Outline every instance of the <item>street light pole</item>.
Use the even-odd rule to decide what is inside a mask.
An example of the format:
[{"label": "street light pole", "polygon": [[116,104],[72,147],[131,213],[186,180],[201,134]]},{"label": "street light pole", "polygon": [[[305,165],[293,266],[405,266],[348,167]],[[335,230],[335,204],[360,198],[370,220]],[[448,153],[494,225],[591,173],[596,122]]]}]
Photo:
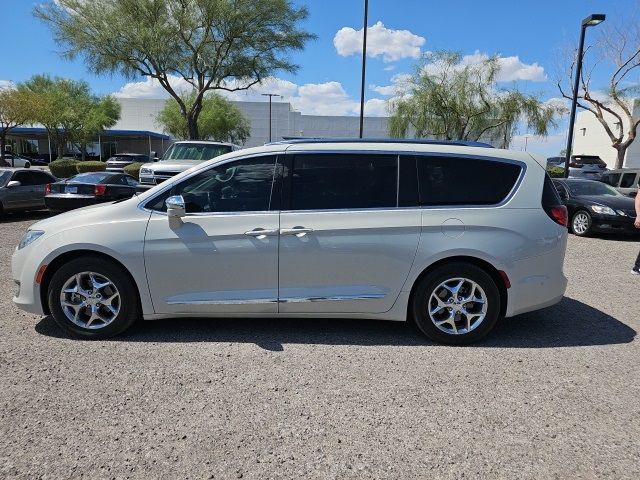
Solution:
[{"label": "street light pole", "polygon": [[364,105],[365,89],[366,67],[367,39],[368,10],[368,0],[365,0],[364,5],[364,16],[363,39],[362,61],[361,84],[360,112],[359,127],[359,138],[363,138]]},{"label": "street light pole", "polygon": [[569,128],[566,151],[565,162],[565,170],[564,175],[566,179],[569,175],[569,167],[572,150],[574,127],[576,111],[579,86],[582,68],[584,44],[586,28],[597,25],[605,20],[605,14],[593,14],[583,20],[581,24],[581,31],[578,49],[573,90],[573,94],[569,124]]},{"label": "street light pole", "polygon": [[280,95],[272,93],[263,93],[262,96],[266,96],[269,97],[269,142],[272,142],[272,98],[276,96],[280,96]]}]

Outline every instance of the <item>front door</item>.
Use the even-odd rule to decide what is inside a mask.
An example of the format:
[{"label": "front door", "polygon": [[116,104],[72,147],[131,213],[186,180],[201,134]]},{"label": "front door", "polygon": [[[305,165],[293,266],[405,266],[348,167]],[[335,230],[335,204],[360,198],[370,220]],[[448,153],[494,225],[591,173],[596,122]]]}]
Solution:
[{"label": "front door", "polygon": [[[156,313],[166,314],[257,313],[277,313],[279,196],[279,171],[276,156],[261,156],[227,162],[187,178],[148,204],[147,208],[153,210],[146,233],[144,250],[147,278]],[[181,219],[167,218],[165,200],[169,195],[182,195],[185,201],[187,215]]]},{"label": "front door", "polygon": [[[345,154],[322,153],[294,155],[292,162],[292,174],[288,178],[285,190],[285,204],[281,213],[279,287],[280,313],[299,313],[330,314],[359,312],[364,313],[381,313],[390,310],[398,297],[414,260],[420,234],[420,210],[416,206],[404,208],[398,194],[398,156],[371,153]],[[416,177],[414,164],[412,175]]]}]

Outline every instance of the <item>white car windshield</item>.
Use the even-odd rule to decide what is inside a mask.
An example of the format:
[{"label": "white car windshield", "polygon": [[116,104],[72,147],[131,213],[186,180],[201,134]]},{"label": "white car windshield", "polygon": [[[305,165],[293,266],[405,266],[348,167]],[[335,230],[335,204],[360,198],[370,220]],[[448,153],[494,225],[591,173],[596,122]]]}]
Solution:
[{"label": "white car windshield", "polygon": [[177,143],[172,145],[163,157],[163,160],[191,160],[204,161],[232,151],[232,147],[228,145],[217,145],[190,143]]}]

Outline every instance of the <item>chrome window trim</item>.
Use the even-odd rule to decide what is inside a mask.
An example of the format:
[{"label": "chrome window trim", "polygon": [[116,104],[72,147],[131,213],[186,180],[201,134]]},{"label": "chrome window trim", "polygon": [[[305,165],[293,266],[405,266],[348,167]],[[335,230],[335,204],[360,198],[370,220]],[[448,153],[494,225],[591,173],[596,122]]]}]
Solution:
[{"label": "chrome window trim", "polygon": [[[501,202],[493,204],[466,205],[451,204],[430,206],[426,205],[417,205],[413,207],[398,207],[398,200],[395,207],[380,207],[353,209],[292,210],[283,210],[282,213],[303,212],[340,212],[390,210],[419,209],[435,210],[448,209],[475,209],[498,208],[509,203],[521,185],[528,169],[527,164],[523,161],[487,155],[468,154],[444,152],[425,152],[389,150],[369,149],[348,150],[340,149],[318,150],[290,150],[291,145],[284,144],[286,148],[281,151],[259,153],[243,155],[225,160],[219,163],[197,169],[190,175],[180,181],[184,181],[206,169],[223,165],[227,163],[245,159],[266,156],[319,154],[368,154],[394,155],[398,156],[397,178],[399,182],[400,175],[400,156],[431,157],[448,157],[472,159],[514,164],[521,167],[521,172],[509,194]],[[142,202],[137,207],[144,211],[161,214],[165,213],[150,209],[144,206],[174,186],[174,182],[167,180],[160,185],[167,184],[166,188],[162,188],[158,193]],[[220,212],[231,214],[248,213],[252,212]]]}]

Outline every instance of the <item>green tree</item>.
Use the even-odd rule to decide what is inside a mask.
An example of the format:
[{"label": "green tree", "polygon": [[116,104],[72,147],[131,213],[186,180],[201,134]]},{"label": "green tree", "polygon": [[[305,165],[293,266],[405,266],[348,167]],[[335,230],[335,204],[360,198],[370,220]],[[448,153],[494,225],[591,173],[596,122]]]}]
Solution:
[{"label": "green tree", "polygon": [[23,89],[10,87],[0,90],[0,165],[6,166],[5,158],[6,138],[9,132],[14,128],[28,123],[33,115],[34,105],[31,98]]},{"label": "green tree", "polygon": [[390,136],[403,137],[412,134],[417,138],[433,138],[451,140],[486,140],[497,141],[506,149],[520,122],[525,122],[528,128],[538,135],[547,135],[550,127],[555,126],[554,118],[560,111],[557,106],[546,105],[534,96],[527,95],[514,88],[504,90],[497,87],[497,76],[500,67],[497,57],[491,57],[477,64],[464,64],[460,52],[436,52],[425,55],[415,72],[400,89],[398,98],[390,102],[391,117],[389,127]]},{"label": "green tree", "polygon": [[[201,112],[198,119],[198,129],[200,138],[242,144],[250,137],[250,123],[236,106],[218,94],[208,94],[203,97]],[[157,118],[167,133],[176,138],[181,139],[189,139],[189,131],[186,119],[181,113],[179,104],[173,99],[169,99]],[[186,106],[190,107],[195,100],[196,93],[192,92],[181,97]]]},{"label": "green tree", "polygon": [[[300,29],[298,24],[307,17],[307,8],[297,7],[288,0],[50,0],[35,7],[34,14],[51,26],[58,43],[65,48],[64,53],[69,58],[82,56],[92,71],[98,73],[119,73],[129,78],[136,78],[142,75],[157,80],[178,104],[181,115],[185,118],[190,139],[199,139],[198,118],[201,112],[205,92],[212,90],[238,91],[247,89],[278,71],[294,72],[297,68],[288,56],[291,51],[300,50],[315,36]],[[176,76],[196,91],[194,102],[188,106],[171,83],[171,78]]]},{"label": "green tree", "polygon": [[62,157],[67,143],[74,143],[80,147],[84,158],[85,152],[84,146],[96,135],[106,128],[113,126],[120,117],[120,104],[112,97],[101,97],[93,95],[88,84],[83,81],[76,81],[57,77],[53,78],[45,75],[36,75],[23,84],[23,88],[31,97],[36,106],[32,116],[32,122],[42,124],[57,148],[57,157]]}]

